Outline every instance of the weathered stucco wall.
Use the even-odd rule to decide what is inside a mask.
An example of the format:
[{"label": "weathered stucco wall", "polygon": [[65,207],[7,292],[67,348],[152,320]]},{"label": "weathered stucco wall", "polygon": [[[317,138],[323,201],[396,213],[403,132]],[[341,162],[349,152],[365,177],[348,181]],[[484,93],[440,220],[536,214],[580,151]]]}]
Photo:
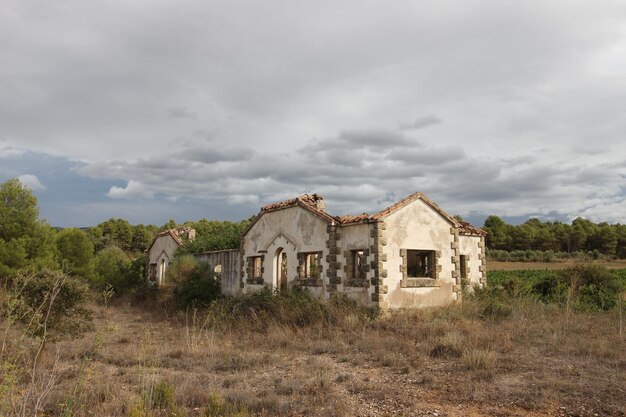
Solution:
[{"label": "weathered stucco wall", "polygon": [[[388,216],[384,219],[385,227],[383,252],[387,259],[384,265],[388,276],[384,279],[387,293],[383,298],[390,308],[419,307],[441,305],[449,303],[456,299],[454,291],[455,280],[452,276],[456,266],[452,260],[454,253],[452,247],[454,240],[454,235],[451,231],[451,224],[439,214],[421,200],[416,200]],[[401,249],[416,250],[428,250],[437,251],[438,258],[437,277],[435,286],[414,287],[403,287],[402,283],[403,279]]]},{"label": "weathered stucco wall", "polygon": [[[338,245],[340,252],[338,259],[341,265],[337,272],[337,277],[340,278],[341,284],[337,285],[337,291],[341,292],[365,305],[372,305],[371,296],[373,289],[371,283],[374,273],[371,267],[371,263],[374,259],[371,249],[373,243],[373,239],[370,234],[371,226],[369,223],[361,224],[348,225],[338,228],[340,238],[338,241]],[[350,265],[353,261],[351,251],[363,249],[366,256],[366,267],[367,271],[365,280],[355,279]]]},{"label": "weathered stucco wall", "polygon": [[477,284],[480,285],[482,281],[482,262],[483,252],[480,244],[481,240],[481,236],[467,236],[459,235],[460,251],[459,255],[465,255],[467,258],[468,273],[467,274],[470,287],[472,287]]},{"label": "weathered stucco wall", "polygon": [[210,251],[194,255],[198,261],[208,263],[213,270],[219,274],[222,294],[235,295],[241,292],[240,283],[240,251],[236,249],[232,250]]},{"label": "weathered stucco wall", "polygon": [[[277,203],[265,207],[242,239],[239,274],[239,282],[244,291],[255,291],[265,286],[284,288],[297,284],[310,288],[313,292],[325,298],[336,292],[342,293],[366,305],[375,305],[384,309],[444,305],[461,298],[461,276],[466,270],[470,283],[485,283],[484,236],[467,236],[462,233],[483,233],[478,229],[473,229],[450,218],[439,208],[418,192],[373,216],[366,215],[337,217],[328,216],[321,207],[308,205],[306,198]],[[303,259],[318,259],[319,269],[313,268],[311,263]]]},{"label": "weathered stucco wall", "polygon": [[[294,281],[298,279],[298,260],[297,253],[302,252],[322,252],[322,264],[323,268],[321,276],[323,283],[328,282],[325,280],[326,264],[325,260],[329,250],[326,245],[327,235],[327,223],[307,210],[297,206],[264,213],[245,235],[243,241],[243,266],[245,290],[255,290],[264,285],[279,287],[277,270],[279,266],[277,258],[277,253],[282,250],[287,256],[287,277],[288,285],[293,285]],[[247,282],[248,257],[263,256],[263,283],[255,285]],[[324,285],[310,288],[319,295],[326,295]]]},{"label": "weathered stucco wall", "polygon": [[157,238],[154,242],[148,254],[148,266],[151,264],[156,264],[156,269],[157,285],[161,285],[165,282],[163,280],[166,270],[173,258],[174,254],[179,247],[175,240],[169,235],[165,235]]}]

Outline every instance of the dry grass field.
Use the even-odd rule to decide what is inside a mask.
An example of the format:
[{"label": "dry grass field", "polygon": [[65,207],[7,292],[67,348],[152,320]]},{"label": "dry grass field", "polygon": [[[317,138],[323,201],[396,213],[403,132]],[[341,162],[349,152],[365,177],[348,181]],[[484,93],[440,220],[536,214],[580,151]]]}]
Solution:
[{"label": "dry grass field", "polygon": [[[272,320],[261,326],[251,323],[218,330],[209,326],[201,314],[167,315],[157,307],[147,308],[120,301],[113,305],[91,304],[95,328],[80,339],[47,344],[37,363],[38,381],[34,391],[48,389],[39,415],[62,416],[488,416],[624,416],[626,408],[626,341],[618,335],[618,313],[582,314],[524,301],[513,305],[509,316],[484,318],[483,306],[476,302],[442,308],[396,312],[374,319],[348,314],[335,324],[320,322],[297,328]],[[28,377],[11,382],[5,377],[0,386],[4,413],[18,416],[21,396],[28,385]]]}]

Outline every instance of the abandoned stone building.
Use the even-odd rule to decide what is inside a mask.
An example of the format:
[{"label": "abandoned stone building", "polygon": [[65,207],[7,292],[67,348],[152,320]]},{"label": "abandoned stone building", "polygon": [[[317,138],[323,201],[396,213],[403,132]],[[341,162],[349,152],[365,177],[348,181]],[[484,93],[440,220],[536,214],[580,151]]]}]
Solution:
[{"label": "abandoned stone building", "polygon": [[172,229],[157,234],[154,238],[150,246],[147,250],[148,255],[147,276],[148,282],[154,285],[161,285],[164,283],[165,273],[170,263],[173,259],[176,251],[183,244],[185,240],[194,240],[195,236],[195,231],[193,228],[183,227],[184,228]]},{"label": "abandoned stone building", "polygon": [[293,199],[268,205],[263,208],[243,234],[241,245],[240,287],[245,291],[254,291],[268,285],[279,289],[295,285],[302,286],[325,298],[336,292],[341,292],[365,304],[385,308],[395,308],[442,305],[461,299],[463,285],[484,285],[486,281],[484,231],[452,217],[421,193],[415,193],[375,214],[337,217],[326,213],[324,199],[318,195],[303,195]]},{"label": "abandoned stone building", "polygon": [[[213,251],[195,255],[198,259],[209,263],[220,276],[222,291],[227,294],[254,291],[266,287],[281,289],[296,285],[307,288],[319,297],[328,298],[334,293],[342,293],[366,305],[379,307],[383,309],[443,305],[461,299],[463,286],[486,285],[485,232],[451,216],[421,193],[415,193],[374,214],[347,215],[340,217],[327,214],[324,199],[318,195],[305,195],[264,206],[242,235],[240,250]],[[175,251],[182,243],[180,232],[168,231],[158,235],[150,249],[149,275],[157,285],[162,284],[165,271]]]}]

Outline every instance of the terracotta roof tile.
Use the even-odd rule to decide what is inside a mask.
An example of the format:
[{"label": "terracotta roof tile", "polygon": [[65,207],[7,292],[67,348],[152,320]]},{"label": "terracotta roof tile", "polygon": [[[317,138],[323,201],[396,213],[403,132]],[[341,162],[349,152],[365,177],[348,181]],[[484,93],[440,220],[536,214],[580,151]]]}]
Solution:
[{"label": "terracotta roof tile", "polygon": [[189,233],[194,228],[190,227],[183,227],[179,228],[171,229],[160,232],[155,235],[151,244],[147,250],[148,253],[158,238],[170,235],[177,244],[179,246],[183,246],[183,241],[180,236],[180,234]]},{"label": "terracotta roof tile", "polygon": [[364,213],[357,215],[332,216],[319,207],[324,207],[323,198],[317,194],[304,194],[292,199],[281,201],[263,206],[260,212],[255,219],[244,232],[244,236],[260,217],[264,213],[283,209],[291,207],[299,206],[311,212],[329,223],[333,222],[340,225],[344,225],[370,222],[380,220],[418,199],[422,201],[447,220],[450,224],[459,229],[461,234],[468,235],[477,235],[481,236],[486,234],[482,229],[475,227],[468,223],[459,221],[454,218],[447,213],[440,207],[420,192],[416,192],[382,210],[374,215]]},{"label": "terracotta roof tile", "polygon": [[345,215],[338,218],[338,223],[343,224],[351,224],[363,222],[368,222],[372,219],[368,213],[363,213],[359,215]]},{"label": "terracotta roof tile", "polygon": [[338,223],[338,218],[330,215],[324,211],[325,205],[323,197],[317,194],[304,194],[292,199],[286,200],[268,204],[262,207],[260,211],[254,219],[243,232],[242,236],[246,234],[256,223],[265,212],[270,212],[292,207],[299,206],[310,212],[328,223]]},{"label": "terracotta roof tile", "polygon": [[459,222],[461,225],[460,229],[460,233],[466,235],[472,235],[485,236],[487,233],[482,229],[474,226],[467,222],[461,221],[460,222]]},{"label": "terracotta roof tile", "polygon": [[304,194],[292,199],[286,200],[273,203],[266,205],[262,207],[261,211],[272,211],[294,206],[300,203],[306,204],[315,208],[318,209],[318,203],[324,200],[323,198],[317,194],[309,195],[311,194]]},{"label": "terracotta roof tile", "polygon": [[160,237],[166,236],[168,235],[172,237],[177,244],[181,245],[183,244],[182,240],[178,234],[178,230],[176,229],[170,229],[159,233],[155,235],[155,240]]}]

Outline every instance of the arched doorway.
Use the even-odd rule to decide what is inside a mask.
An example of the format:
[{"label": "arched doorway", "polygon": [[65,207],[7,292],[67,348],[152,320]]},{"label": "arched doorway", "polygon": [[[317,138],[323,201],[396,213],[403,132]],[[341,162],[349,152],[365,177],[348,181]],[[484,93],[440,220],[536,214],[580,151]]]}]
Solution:
[{"label": "arched doorway", "polygon": [[287,254],[282,247],[281,247],[276,250],[273,263],[274,273],[274,280],[275,284],[278,289],[282,290],[287,288]]},{"label": "arched doorway", "polygon": [[160,264],[158,280],[158,284],[161,285],[165,284],[164,283],[165,273],[166,266],[167,268],[166,260],[162,258]]}]

